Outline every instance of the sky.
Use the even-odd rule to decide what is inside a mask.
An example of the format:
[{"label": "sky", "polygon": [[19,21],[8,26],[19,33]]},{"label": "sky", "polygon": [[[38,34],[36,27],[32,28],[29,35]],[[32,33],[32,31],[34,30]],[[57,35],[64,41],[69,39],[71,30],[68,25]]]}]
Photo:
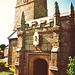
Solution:
[{"label": "sky", "polygon": [[[15,13],[16,1],[17,0],[0,0],[0,44],[3,44],[8,45],[9,44],[8,41],[7,37],[13,32],[14,26]],[[75,0],[47,0],[47,3],[48,15],[49,16],[53,14],[54,6],[54,2],[57,1],[59,6],[60,12],[61,13],[70,11],[69,10],[69,6],[71,1],[73,4],[75,9]]]}]

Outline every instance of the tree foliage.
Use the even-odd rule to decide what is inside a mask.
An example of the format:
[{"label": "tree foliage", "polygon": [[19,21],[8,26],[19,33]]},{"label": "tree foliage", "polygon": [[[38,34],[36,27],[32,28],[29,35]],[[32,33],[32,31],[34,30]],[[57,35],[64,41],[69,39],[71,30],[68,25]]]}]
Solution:
[{"label": "tree foliage", "polygon": [[1,49],[0,47],[0,51],[1,53]]},{"label": "tree foliage", "polygon": [[75,55],[74,58],[69,57],[69,62],[68,66],[69,70],[68,68],[67,73],[69,75],[75,75]]},{"label": "tree foliage", "polygon": [[6,46],[5,44],[1,44],[0,46],[1,50],[4,50]]}]

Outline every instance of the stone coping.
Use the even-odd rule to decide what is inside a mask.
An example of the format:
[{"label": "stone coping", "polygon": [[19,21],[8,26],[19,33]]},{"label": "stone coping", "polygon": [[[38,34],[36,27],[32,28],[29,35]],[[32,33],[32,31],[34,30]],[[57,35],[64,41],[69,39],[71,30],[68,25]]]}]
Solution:
[{"label": "stone coping", "polygon": [[19,66],[19,62],[15,62],[14,64],[15,66]]},{"label": "stone coping", "polygon": [[53,47],[51,51],[52,52],[58,52],[59,51],[59,47]]},{"label": "stone coping", "polygon": [[52,66],[50,66],[49,69],[52,70],[58,71],[58,67]]}]

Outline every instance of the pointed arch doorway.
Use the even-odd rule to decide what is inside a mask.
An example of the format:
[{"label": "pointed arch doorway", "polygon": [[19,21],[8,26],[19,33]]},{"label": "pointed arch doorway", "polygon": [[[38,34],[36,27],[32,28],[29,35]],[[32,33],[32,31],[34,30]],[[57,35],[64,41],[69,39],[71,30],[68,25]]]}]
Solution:
[{"label": "pointed arch doorway", "polygon": [[36,59],[33,63],[33,75],[48,75],[48,65],[46,61],[42,59]]}]

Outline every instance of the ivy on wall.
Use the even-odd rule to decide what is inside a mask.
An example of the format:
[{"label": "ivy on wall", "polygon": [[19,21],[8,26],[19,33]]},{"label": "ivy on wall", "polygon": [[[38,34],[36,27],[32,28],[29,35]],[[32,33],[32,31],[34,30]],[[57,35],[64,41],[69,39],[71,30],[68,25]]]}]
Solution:
[{"label": "ivy on wall", "polygon": [[69,75],[75,75],[75,55],[74,58],[71,58],[71,55],[69,58],[69,61],[67,73]]}]

